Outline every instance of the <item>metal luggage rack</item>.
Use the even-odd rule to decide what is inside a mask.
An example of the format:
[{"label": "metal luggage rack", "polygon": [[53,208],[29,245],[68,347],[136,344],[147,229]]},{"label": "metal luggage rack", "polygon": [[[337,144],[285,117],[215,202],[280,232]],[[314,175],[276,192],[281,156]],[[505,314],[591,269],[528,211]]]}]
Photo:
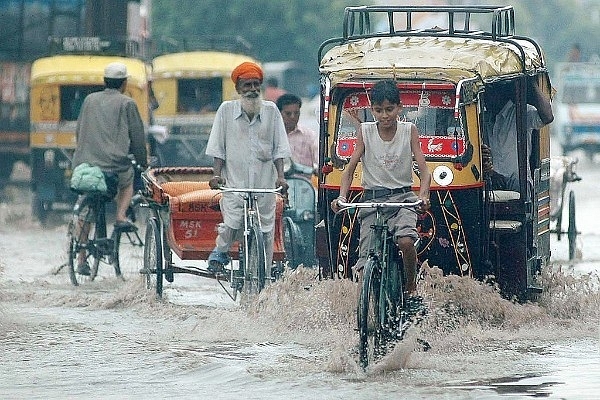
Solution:
[{"label": "metal luggage rack", "polygon": [[[525,52],[519,40],[529,41],[534,46],[541,58],[542,53],[541,49],[535,41],[530,38],[515,35],[515,23],[513,6],[482,6],[353,6],[344,8],[343,36],[329,39],[322,44],[319,51],[319,62],[326,46],[341,44],[354,40],[367,38],[403,36],[450,37],[472,38],[510,43],[518,48],[520,53],[523,70],[525,72]],[[445,21],[446,26],[442,27],[436,25],[430,28],[415,28],[418,24],[417,19],[427,16],[435,15],[443,18],[435,22]],[[485,21],[491,29],[485,30],[478,26],[479,17]]]},{"label": "metal luggage rack", "polygon": [[191,38],[179,37],[162,37],[154,42],[154,56],[173,53],[197,51],[220,51],[253,56],[253,46],[244,38],[240,36],[212,35],[205,35],[200,38],[196,37]]}]

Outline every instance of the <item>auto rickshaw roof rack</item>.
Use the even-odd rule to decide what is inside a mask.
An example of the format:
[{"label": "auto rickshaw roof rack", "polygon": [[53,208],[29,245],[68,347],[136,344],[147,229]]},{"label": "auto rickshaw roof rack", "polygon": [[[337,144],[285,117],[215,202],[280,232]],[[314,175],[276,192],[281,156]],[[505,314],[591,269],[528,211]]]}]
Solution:
[{"label": "auto rickshaw roof rack", "polygon": [[[523,48],[522,41],[530,42],[538,54],[538,58],[543,59],[542,50],[536,42],[529,38],[515,35],[515,27],[514,10],[512,6],[351,6],[344,9],[343,36],[329,39],[321,44],[318,54],[318,62],[321,62],[325,48],[362,39],[385,37],[414,37],[467,38],[508,43],[515,46],[520,54],[521,70],[526,73],[527,68],[526,64],[527,50]],[[426,23],[436,24],[429,28],[418,28]],[[482,28],[483,23],[487,23],[490,28],[487,30]]]},{"label": "auto rickshaw roof rack", "polygon": [[76,36],[55,37],[49,37],[49,55],[64,55],[68,54],[75,55],[91,55],[114,56],[137,58],[141,59],[146,52],[143,51],[141,43],[135,40],[124,37]]},{"label": "auto rickshaw roof rack", "polygon": [[240,36],[212,35],[202,35],[204,36],[190,38],[172,37],[163,37],[157,40],[154,44],[154,56],[162,55],[172,53],[199,51],[215,51],[228,52],[252,56],[252,45],[246,40]]}]

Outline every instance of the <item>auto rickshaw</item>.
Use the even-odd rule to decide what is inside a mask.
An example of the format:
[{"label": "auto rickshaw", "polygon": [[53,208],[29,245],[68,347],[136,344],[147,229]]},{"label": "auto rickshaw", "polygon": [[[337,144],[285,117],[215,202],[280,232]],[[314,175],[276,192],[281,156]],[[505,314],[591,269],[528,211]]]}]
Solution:
[{"label": "auto rickshaw", "polygon": [[[430,210],[418,218],[418,259],[445,272],[496,283],[505,296],[525,301],[534,297],[542,289],[537,276],[548,265],[550,254],[549,181],[550,155],[548,126],[533,132],[531,155],[527,154],[526,108],[528,101],[527,82],[534,79],[545,94],[550,94],[552,90],[542,50],[533,39],[515,35],[513,6],[362,6],[345,8],[342,36],[325,41],[319,48],[321,103],[319,213],[322,219],[316,231],[317,254],[321,276],[325,278],[350,278],[357,259],[359,225],[355,214],[334,214],[330,208],[330,202],[338,196],[341,174],[353,151],[360,123],[374,120],[370,110],[370,89],[379,79],[394,79],[401,91],[402,119],[413,122],[419,130],[421,146],[432,174]],[[487,109],[492,87],[503,82],[510,85],[517,111],[519,190],[495,190],[483,168],[482,147],[491,133],[488,128],[494,122]],[[360,163],[352,183],[350,200],[360,201],[362,192]],[[413,190],[417,191],[420,181],[415,171]]]},{"label": "auto rickshaw", "polygon": [[230,78],[230,74],[236,66],[245,61],[257,62],[251,57],[238,51],[211,50],[191,50],[196,46],[202,48],[201,44],[185,43],[166,54],[155,57],[152,62],[152,86],[159,106],[154,113],[154,124],[162,128],[149,137],[153,153],[156,157],[157,166],[212,166],[214,160],[204,154],[216,110],[222,101],[237,98],[236,88]]},{"label": "auto rickshaw", "polygon": [[[31,124],[30,139],[32,174],[31,182],[33,194],[32,206],[34,216],[44,223],[50,210],[59,208],[63,204],[69,210],[76,196],[70,189],[71,165],[72,156],[77,144],[75,130],[80,108],[85,97],[92,92],[103,90],[104,86],[103,77],[105,65],[118,60],[127,66],[129,76],[125,93],[135,100],[143,120],[147,124],[150,119],[147,66],[141,59],[110,55],[99,54],[61,54],[38,59],[31,66],[31,83],[30,106]],[[92,38],[85,38],[90,43],[98,43]]]}]

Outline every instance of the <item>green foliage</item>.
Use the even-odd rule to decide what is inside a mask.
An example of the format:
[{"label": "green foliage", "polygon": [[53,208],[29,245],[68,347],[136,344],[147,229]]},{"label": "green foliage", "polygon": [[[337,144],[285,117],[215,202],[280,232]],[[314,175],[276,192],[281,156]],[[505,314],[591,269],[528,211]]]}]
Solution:
[{"label": "green foliage", "polygon": [[[307,70],[316,72],[318,67],[317,52],[321,43],[329,38],[341,36],[342,31],[343,11],[346,6],[364,4],[399,4],[394,1],[310,0],[281,1],[277,0],[178,0],[153,0],[152,19],[153,37],[185,37],[189,39],[200,38],[205,35],[224,35],[241,36],[253,45],[253,55],[262,62],[290,60],[295,60],[303,64]],[[450,4],[513,4],[515,9],[517,35],[533,37],[544,50],[550,71],[556,62],[564,61],[571,46],[575,43],[581,44],[582,60],[587,61],[593,54],[600,54],[600,2],[593,0],[541,0],[503,1],[493,0],[463,1],[449,1]],[[415,0],[411,4],[420,3]]]},{"label": "green foliage", "polygon": [[168,0],[154,0],[152,14],[153,38],[168,37],[177,37],[200,38],[205,35],[241,36],[253,45],[253,55],[262,62],[290,60],[295,60],[316,71],[318,67],[317,52],[319,45],[328,38],[341,35],[344,6],[355,5],[356,1],[342,0],[307,0],[286,2],[270,0],[255,0],[251,1],[235,0],[182,0],[175,2]]}]

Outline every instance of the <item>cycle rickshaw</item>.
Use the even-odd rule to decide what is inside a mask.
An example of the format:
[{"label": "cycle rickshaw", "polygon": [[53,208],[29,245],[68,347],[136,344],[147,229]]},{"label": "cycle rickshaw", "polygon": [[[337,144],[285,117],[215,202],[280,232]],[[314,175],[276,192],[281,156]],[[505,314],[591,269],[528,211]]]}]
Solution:
[{"label": "cycle rickshaw", "polygon": [[71,159],[77,144],[75,130],[80,108],[85,97],[92,92],[103,90],[103,76],[105,65],[118,60],[126,65],[129,73],[126,94],[134,99],[144,122],[149,123],[149,99],[147,66],[141,59],[125,56],[125,54],[135,55],[133,42],[103,40],[97,37],[54,39],[55,55],[38,59],[32,64],[31,73],[30,115],[31,119],[30,141],[32,174],[31,183],[33,194],[33,215],[44,223],[50,211],[60,205],[67,205],[69,211],[77,196],[70,188],[71,168]]},{"label": "cycle rickshaw", "polygon": [[[370,109],[370,89],[380,79],[395,79],[400,90],[404,119],[414,122],[419,129],[421,146],[432,174],[431,209],[417,221],[420,238],[418,258],[440,268],[446,273],[486,280],[493,278],[505,296],[523,301],[534,298],[542,288],[537,278],[550,259],[550,151],[548,126],[533,132],[531,153],[528,158],[525,111],[528,101],[527,82],[534,79],[544,93],[550,94],[552,90],[542,50],[533,39],[515,35],[513,6],[363,6],[345,8],[342,36],[324,41],[319,50],[321,99],[319,213],[322,220],[316,231],[317,254],[321,277],[326,278],[352,278],[352,267],[357,260],[358,224],[355,214],[334,215],[330,208],[331,201],[338,197],[341,174],[352,152],[359,123],[372,120]],[[483,170],[481,149],[492,120],[486,109],[490,88],[499,83],[507,83],[511,85],[517,111],[519,190],[493,190]],[[360,163],[351,188],[349,201],[361,201]],[[415,172],[413,189],[418,190],[419,178]],[[436,21],[431,25],[420,25],[422,21]]]},{"label": "cycle rickshaw", "polygon": [[[223,193],[209,188],[208,182],[213,175],[213,169],[209,167],[160,167],[151,169],[142,174],[145,185],[145,196],[150,213],[146,228],[144,255],[144,267],[141,272],[145,276],[148,288],[154,289],[158,297],[162,297],[164,280],[173,283],[175,274],[184,273],[217,280],[234,302],[239,292],[245,292],[251,295],[261,290],[266,280],[273,279],[282,270],[285,257],[282,220],[283,208],[283,201],[279,196],[276,205],[273,264],[269,267],[260,256],[262,235],[257,241],[258,245],[246,249],[234,243],[229,253],[233,261],[227,266],[226,274],[216,274],[207,270],[208,264],[204,267],[187,261],[205,261],[214,247],[217,234],[217,225],[222,221],[219,200]],[[249,262],[239,262],[245,259],[244,252],[255,254],[254,260]],[[252,265],[254,269],[250,284],[248,270]],[[175,255],[182,261],[176,263]],[[229,289],[222,283],[229,282]],[[253,227],[248,227],[248,232],[252,231]],[[251,192],[256,194],[260,189]]]},{"label": "cycle rickshaw", "polygon": [[[575,194],[573,190],[568,190],[569,183],[580,181],[581,177],[576,173],[576,166],[579,159],[568,156],[557,156],[551,158],[550,189],[551,200],[550,205],[550,217],[554,224],[552,232],[556,234],[559,241],[566,233],[568,244],[568,257],[571,262],[576,259],[577,245],[577,236],[578,234],[576,222],[576,211]],[[568,191],[567,231],[564,230],[563,219],[565,204],[567,200],[565,197]]]}]

